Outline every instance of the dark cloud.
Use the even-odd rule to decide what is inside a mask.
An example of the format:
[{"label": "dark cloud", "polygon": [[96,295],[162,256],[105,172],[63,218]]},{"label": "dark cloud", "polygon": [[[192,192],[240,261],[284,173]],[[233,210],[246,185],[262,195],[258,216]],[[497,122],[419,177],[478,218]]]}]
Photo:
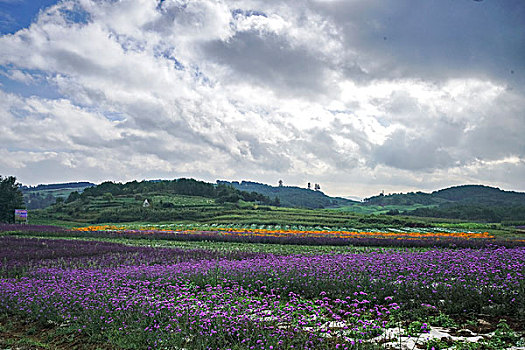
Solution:
[{"label": "dark cloud", "polygon": [[205,55],[211,59],[216,61],[233,69],[234,73],[231,78],[264,85],[280,93],[291,95],[298,93],[309,95],[324,93],[329,88],[326,74],[325,63],[305,48],[299,47],[293,47],[287,39],[273,34],[266,34],[254,31],[239,32],[227,41],[218,40],[206,44],[204,48]]},{"label": "dark cloud", "polygon": [[[382,1],[373,0],[364,2],[344,1],[319,2],[315,6],[316,10],[330,17],[340,29],[347,47],[357,51],[358,61],[363,63],[370,70],[370,78],[414,78],[440,80],[461,77],[488,77],[496,80],[525,82],[525,2],[520,0],[476,2],[472,1],[420,1],[416,2],[405,0],[386,3]],[[520,72],[520,77],[510,77],[510,71]]]}]

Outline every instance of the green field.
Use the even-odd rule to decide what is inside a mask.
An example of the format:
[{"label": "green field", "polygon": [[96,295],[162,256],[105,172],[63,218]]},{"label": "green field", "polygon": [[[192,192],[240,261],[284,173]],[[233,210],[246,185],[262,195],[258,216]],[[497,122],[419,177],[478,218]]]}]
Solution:
[{"label": "green field", "polygon": [[[109,182],[87,188],[80,194],[73,192],[69,197],[46,208],[29,211],[29,222],[33,224],[55,225],[69,227],[104,224],[139,223],[146,224],[172,223],[214,225],[270,226],[309,227],[357,230],[380,229],[423,229],[436,228],[463,230],[489,231],[500,236],[511,236],[519,233],[514,222],[474,222],[458,219],[415,216],[409,216],[411,212],[419,210],[433,210],[446,199],[441,198],[433,199],[433,195],[417,194],[382,196],[366,202],[329,209],[316,209],[296,208],[279,206],[279,201],[255,192],[245,192],[226,185],[217,185],[191,179],[178,179],[171,181],[115,183]],[[478,193],[478,198],[488,199],[477,192],[492,193],[501,205],[507,197],[515,201],[521,200],[521,194],[504,193],[491,189],[475,187],[466,187],[446,190],[443,195],[449,193],[448,198],[455,198],[466,193]],[[272,187],[266,186],[268,191],[297,191],[302,201],[312,196],[322,196],[319,192],[302,189]],[[147,199],[150,206],[143,208],[143,203]],[[239,186],[248,189],[252,187]]]},{"label": "green field", "polygon": [[[148,196],[152,207],[146,208],[141,207],[145,196],[116,196],[110,199],[95,198],[71,203],[62,203],[46,209],[29,211],[29,221],[33,224],[54,225],[66,227],[75,227],[96,224],[106,224],[131,223],[140,224],[183,223],[235,225],[270,225],[316,227],[355,229],[397,229],[409,227],[416,228],[430,228],[435,227],[464,230],[489,231],[498,235],[516,235],[515,227],[491,223],[471,223],[458,220],[357,213],[345,210],[323,209],[305,209],[274,207],[242,202],[235,204],[216,204],[213,199],[201,197],[176,195],[168,196],[155,193]],[[163,208],[161,203],[171,203],[173,207]]]},{"label": "green field", "polygon": [[421,204],[403,205],[367,205],[359,203],[354,205],[330,209],[328,210],[336,211],[349,212],[361,214],[375,215],[384,214],[397,210],[399,212],[403,212],[412,211],[421,208],[433,208],[438,206],[436,205],[425,205]]}]

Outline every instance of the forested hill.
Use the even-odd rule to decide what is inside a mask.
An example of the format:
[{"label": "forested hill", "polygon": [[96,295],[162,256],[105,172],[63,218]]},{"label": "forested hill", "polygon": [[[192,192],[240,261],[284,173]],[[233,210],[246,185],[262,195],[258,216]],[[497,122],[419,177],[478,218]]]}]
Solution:
[{"label": "forested hill", "polygon": [[364,200],[366,204],[375,205],[412,205],[416,204],[431,205],[453,204],[460,205],[507,206],[518,206],[525,205],[525,193],[508,191],[504,191],[497,188],[480,185],[462,185],[439,190],[431,193],[416,192],[373,196]]},{"label": "forested hill", "polygon": [[[400,209],[393,210],[391,214],[399,214],[428,217],[434,217],[487,222],[494,222],[521,223],[525,222],[525,193],[505,191],[493,187],[478,185],[464,185],[444,189],[428,193],[419,192],[413,193],[381,195],[365,199],[364,205],[400,206]],[[425,206],[413,210],[408,208],[416,205]]]},{"label": "forested hill", "polygon": [[272,198],[277,197],[282,205],[287,207],[310,208],[310,209],[336,207],[352,205],[358,202],[343,198],[326,196],[323,192],[309,189],[292,186],[272,186],[260,183],[248,181],[236,182],[220,181],[219,179],[218,184],[230,185],[239,190],[250,192],[256,192]]},{"label": "forested hill", "polygon": [[79,197],[99,197],[108,194],[115,196],[123,195],[146,194],[154,193],[193,196],[212,198],[218,203],[222,203],[229,202],[234,203],[240,200],[251,202],[258,202],[262,204],[280,206],[279,200],[255,192],[241,191],[234,188],[234,187],[221,184],[217,185],[193,179],[179,178],[180,179],[168,180],[143,181],[139,182],[135,181],[124,183],[105,182],[96,186],[85,189]]},{"label": "forested hill", "polygon": [[70,182],[66,183],[46,184],[40,184],[36,186],[20,186],[25,204],[28,209],[39,209],[48,207],[55,203],[58,198],[66,199],[73,192],[77,192],[81,193],[84,189],[95,186],[95,184],[88,182]]},{"label": "forested hill", "polygon": [[36,186],[22,186],[20,188],[23,192],[34,191],[52,190],[73,189],[82,189],[90,187],[95,186],[95,184],[88,182],[70,182],[68,183],[46,184],[40,184]]},{"label": "forested hill", "polygon": [[463,185],[440,190],[432,193],[434,197],[454,202],[458,202],[466,204],[481,204],[491,206],[525,205],[525,193],[501,190],[497,188],[487,186],[475,185]]}]

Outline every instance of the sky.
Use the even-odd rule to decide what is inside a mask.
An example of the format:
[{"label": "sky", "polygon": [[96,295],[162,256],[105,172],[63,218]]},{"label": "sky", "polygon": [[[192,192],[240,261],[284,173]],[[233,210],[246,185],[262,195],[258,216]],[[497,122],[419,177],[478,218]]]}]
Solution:
[{"label": "sky", "polygon": [[24,185],[76,181],[123,181],[190,177],[206,181],[244,180],[306,187],[307,182],[318,183],[328,195],[365,197],[388,192],[429,191],[460,184],[481,184],[525,192],[525,0],[402,0],[390,1],[368,0],[160,0],[0,0],[0,176],[14,175]]}]

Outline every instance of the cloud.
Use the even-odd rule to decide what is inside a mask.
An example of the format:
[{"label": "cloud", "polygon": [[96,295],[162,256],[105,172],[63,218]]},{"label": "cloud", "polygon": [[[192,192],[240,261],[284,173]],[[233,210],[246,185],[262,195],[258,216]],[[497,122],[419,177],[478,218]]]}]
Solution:
[{"label": "cloud", "polygon": [[[280,177],[291,185],[318,181],[329,194],[371,195],[381,189],[435,189],[433,186],[473,182],[514,186],[523,171],[525,119],[524,40],[523,19],[516,15],[521,3],[513,0],[502,5],[468,2],[454,4],[453,16],[448,7],[434,1],[410,6],[406,0],[386,5],[377,1],[236,1],[186,0],[101,2],[92,0],[65,0],[41,12],[29,27],[0,38],[0,123],[1,154],[0,173],[19,173],[20,180],[32,183],[89,179],[95,181],[190,176],[212,181],[218,178],[245,179],[275,183]],[[56,91],[57,96],[37,92],[36,87]],[[30,93],[21,93],[13,86],[24,83]],[[482,169],[490,169],[492,176],[487,178]]]},{"label": "cloud", "polygon": [[27,73],[21,70],[18,70],[14,69],[16,70],[11,70],[6,72],[0,71],[0,73],[10,79],[10,80],[20,82],[26,85],[28,85],[34,83],[36,79],[33,75]]},{"label": "cloud", "polygon": [[[525,33],[517,28],[523,28],[525,21],[520,14],[525,10],[525,4],[518,0],[509,1],[504,3],[492,2],[477,3],[473,1],[461,1],[446,5],[441,2],[433,1],[414,3],[404,0],[386,6],[383,2],[374,0],[365,2],[346,1],[322,2],[314,3],[315,9],[329,17],[340,32],[346,48],[353,48],[357,53],[357,60],[373,78],[385,79],[408,78],[438,80],[442,81],[454,78],[479,77],[500,81],[510,79],[512,70],[522,72],[525,67]],[[519,82],[523,83],[524,76],[520,75]]]},{"label": "cloud", "polygon": [[303,48],[293,48],[288,41],[274,35],[262,36],[257,32],[240,32],[226,42],[222,41],[216,41],[207,45],[205,49],[206,55],[219,63],[232,69],[233,79],[247,80],[253,83],[262,85],[285,94],[303,93],[319,94],[328,89],[327,84],[329,80],[326,70],[318,58]]}]

